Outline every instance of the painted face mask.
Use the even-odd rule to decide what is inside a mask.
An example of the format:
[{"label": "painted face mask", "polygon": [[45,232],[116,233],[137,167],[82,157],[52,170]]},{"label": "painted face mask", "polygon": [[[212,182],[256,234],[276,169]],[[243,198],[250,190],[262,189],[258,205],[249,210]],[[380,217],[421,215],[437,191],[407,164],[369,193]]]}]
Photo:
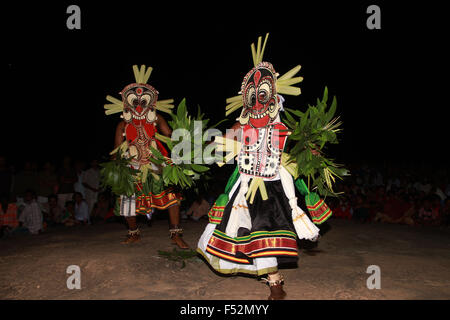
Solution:
[{"label": "painted face mask", "polygon": [[250,124],[253,128],[261,128],[266,127],[269,123],[273,122],[279,113],[280,107],[277,100],[276,79],[276,73],[272,65],[267,62],[261,62],[249,72],[247,74],[244,78],[241,88],[243,103],[243,108],[239,120],[242,125]]},{"label": "painted face mask", "polygon": [[129,85],[122,90],[121,94],[124,107],[123,110],[123,120],[128,123],[132,122],[136,125],[142,125],[146,122],[150,123],[156,120],[156,116],[155,107],[158,96],[158,92],[151,86],[147,84],[138,84],[134,83]]},{"label": "painted face mask", "polygon": [[148,158],[150,154],[149,145],[156,147],[154,137],[156,130],[154,123],[156,119],[155,105],[158,97],[158,92],[151,86],[147,84],[139,84],[133,83],[124,88],[121,93],[123,104],[123,118],[126,123],[125,130],[126,139],[129,143],[129,150],[130,154],[138,164],[144,164],[149,163]]},{"label": "painted face mask", "polygon": [[122,117],[125,123],[124,135],[127,139],[120,145],[120,149],[125,146],[125,150],[128,149],[128,154],[133,158],[132,162],[137,165],[141,165],[150,163],[148,159],[151,154],[150,146],[160,150],[162,154],[166,156],[167,152],[159,141],[155,137],[157,128],[156,123],[157,117],[156,110],[170,114],[173,107],[173,99],[158,100],[158,91],[153,87],[147,83],[152,72],[152,68],[141,64],[141,68],[134,64],[133,69],[135,78],[135,82],[128,85],[120,92],[122,100],[119,100],[109,95],[105,98],[110,103],[104,105],[105,109],[105,114],[109,115],[117,113],[122,113]]}]

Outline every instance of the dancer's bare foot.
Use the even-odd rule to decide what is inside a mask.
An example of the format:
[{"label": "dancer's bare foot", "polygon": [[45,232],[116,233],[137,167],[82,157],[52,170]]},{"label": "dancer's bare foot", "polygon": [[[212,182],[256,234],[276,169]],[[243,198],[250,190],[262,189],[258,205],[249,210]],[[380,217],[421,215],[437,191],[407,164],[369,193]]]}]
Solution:
[{"label": "dancer's bare foot", "polygon": [[178,226],[171,226],[171,228],[169,229],[171,241],[172,241],[172,244],[176,244],[180,249],[189,249],[189,247],[186,243],[182,238],[183,229]]},{"label": "dancer's bare foot", "polygon": [[281,285],[276,285],[270,286],[270,295],[268,298],[268,300],[282,300],[286,297],[286,293],[283,289],[283,285],[279,284]]},{"label": "dancer's bare foot", "polygon": [[121,244],[129,244],[133,243],[140,242],[141,239],[140,234],[138,230],[134,230],[136,231],[129,231],[125,240],[121,241]]},{"label": "dancer's bare foot", "polygon": [[268,298],[268,300],[282,300],[286,297],[286,293],[283,289],[284,278],[283,277],[277,270],[276,272],[270,273],[268,275],[267,279],[264,279],[269,286],[270,288],[270,294]]},{"label": "dancer's bare foot", "polygon": [[177,234],[176,234],[172,236],[172,243],[177,245],[180,249],[189,249],[189,247],[187,243],[182,239],[181,235]]}]

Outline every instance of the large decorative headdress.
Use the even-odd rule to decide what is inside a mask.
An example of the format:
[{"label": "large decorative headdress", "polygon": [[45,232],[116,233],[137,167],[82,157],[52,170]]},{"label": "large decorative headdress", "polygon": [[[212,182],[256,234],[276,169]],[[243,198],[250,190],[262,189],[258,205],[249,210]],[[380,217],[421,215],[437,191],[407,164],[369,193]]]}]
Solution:
[{"label": "large decorative headdress", "polygon": [[174,99],[169,99],[158,101],[158,91],[147,83],[153,68],[142,65],[139,70],[137,65],[133,65],[133,70],[136,82],[128,85],[120,92],[122,99],[122,101],[107,94],[106,100],[112,103],[104,105],[106,115],[122,112],[122,117],[126,122],[130,122],[134,120],[145,120],[151,122],[156,121],[156,110],[168,113],[172,113]]},{"label": "large decorative headdress", "polygon": [[249,124],[256,128],[264,127],[269,123],[274,121],[278,115],[280,108],[278,93],[290,95],[300,95],[301,89],[292,85],[302,82],[303,77],[293,77],[300,71],[301,65],[295,67],[279,78],[274,68],[271,63],[262,61],[266,44],[269,34],[267,34],[262,45],[262,37],[258,37],[258,42],[256,48],[254,43],[251,44],[251,48],[254,67],[250,70],[244,78],[241,86],[241,90],[237,96],[227,99],[226,114],[227,116],[243,106],[239,120],[242,125]]}]

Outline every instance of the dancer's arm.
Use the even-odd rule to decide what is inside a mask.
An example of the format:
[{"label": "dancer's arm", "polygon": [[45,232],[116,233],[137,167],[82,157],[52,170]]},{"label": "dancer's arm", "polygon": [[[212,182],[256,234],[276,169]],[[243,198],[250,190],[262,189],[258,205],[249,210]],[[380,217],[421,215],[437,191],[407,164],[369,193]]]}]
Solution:
[{"label": "dancer's arm", "polygon": [[227,131],[223,137],[225,138],[232,139],[237,138],[238,136],[238,130],[240,129],[241,125],[239,122],[237,122],[228,130]]},{"label": "dancer's arm", "polygon": [[[118,148],[119,145],[123,142],[125,138],[123,134],[124,133],[125,123],[126,122],[122,121],[116,126],[115,138],[114,143],[114,149]],[[117,154],[113,154],[111,157],[111,159],[115,159],[116,155]]]},{"label": "dancer's arm", "polygon": [[125,138],[123,135],[124,131],[125,123],[126,122],[122,121],[117,125],[115,135],[115,139],[114,148],[116,148],[123,142]]},{"label": "dancer's arm", "polygon": [[160,115],[158,113],[157,117],[156,124],[158,128],[158,131],[162,133],[164,136],[171,137],[172,133],[172,131],[171,129],[164,118]]}]

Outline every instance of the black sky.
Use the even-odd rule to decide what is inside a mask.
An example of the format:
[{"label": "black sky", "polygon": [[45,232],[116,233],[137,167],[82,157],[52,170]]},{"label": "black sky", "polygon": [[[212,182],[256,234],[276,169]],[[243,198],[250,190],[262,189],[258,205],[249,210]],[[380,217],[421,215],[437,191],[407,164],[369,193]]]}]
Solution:
[{"label": "black sky", "polygon": [[[3,73],[6,77],[1,131],[2,153],[13,161],[29,158],[38,160],[51,159],[58,161],[65,153],[84,159],[107,154],[113,147],[114,128],[119,116],[104,116],[103,105],[107,94],[115,95],[134,79],[131,66],[135,64],[146,64],[155,67],[149,82],[160,92],[160,99],[174,98],[177,103],[185,96],[190,110],[195,111],[198,104],[214,123],[224,116],[225,99],[236,94],[243,77],[252,68],[250,45],[258,36],[271,32],[264,57],[282,74],[298,64],[302,65],[300,75],[304,77],[301,96],[286,96],[286,106],[302,109],[316,101],[327,85],[331,95],[337,96],[339,114],[344,122],[340,147],[329,151],[342,161],[409,163],[442,163],[441,152],[447,148],[446,93],[440,75],[446,73],[440,59],[445,56],[441,46],[444,41],[440,8],[399,2],[396,7],[382,2],[300,2],[294,7],[291,2],[253,3],[243,6],[241,2],[210,2],[202,4],[167,2],[163,5],[136,1],[96,4],[76,1],[52,5],[15,3],[3,12],[7,19],[3,48],[9,57],[3,62]],[[366,7],[371,4],[379,4],[382,16],[382,30],[366,29]],[[66,7],[77,3],[81,8],[82,30],[67,30],[66,25]]]}]

